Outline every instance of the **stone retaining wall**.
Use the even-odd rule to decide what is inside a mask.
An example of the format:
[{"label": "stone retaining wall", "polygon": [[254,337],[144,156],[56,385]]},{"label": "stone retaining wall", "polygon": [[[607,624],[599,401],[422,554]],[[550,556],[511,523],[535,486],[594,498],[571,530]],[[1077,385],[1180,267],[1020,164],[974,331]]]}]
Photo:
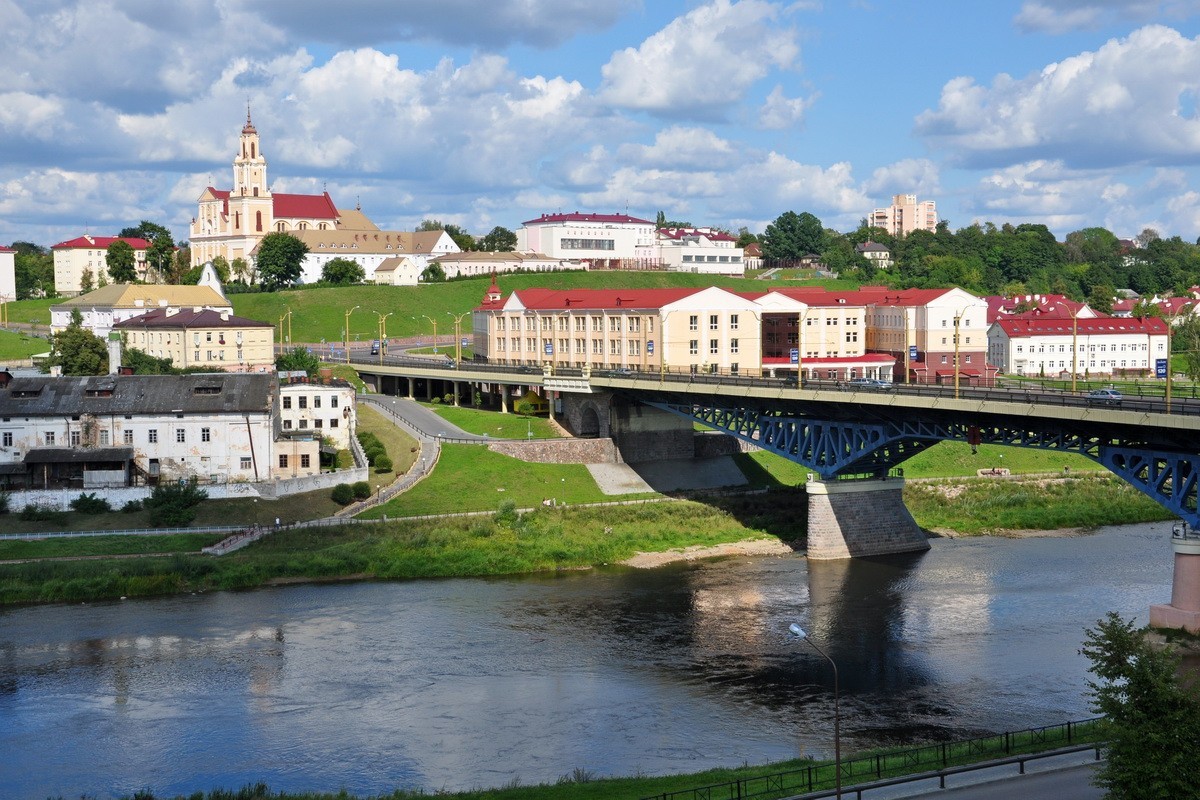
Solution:
[{"label": "stone retaining wall", "polygon": [[617,451],[614,443],[610,438],[598,439],[546,439],[526,441],[497,441],[488,445],[489,450],[505,455],[536,463],[613,463],[617,461]]}]

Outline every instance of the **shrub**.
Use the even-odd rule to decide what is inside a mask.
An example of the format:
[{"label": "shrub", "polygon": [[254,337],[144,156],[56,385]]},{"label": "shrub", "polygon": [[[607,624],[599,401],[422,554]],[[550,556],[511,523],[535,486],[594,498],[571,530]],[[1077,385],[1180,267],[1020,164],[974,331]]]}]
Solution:
[{"label": "shrub", "polygon": [[111,506],[107,499],[97,497],[95,493],[83,493],[69,502],[70,508],[79,513],[84,514],[93,514],[108,513],[112,511]]},{"label": "shrub", "polygon": [[35,503],[26,505],[19,514],[19,518],[24,521],[53,521],[61,519],[65,517],[65,513],[57,510],[49,506]]},{"label": "shrub", "polygon": [[331,494],[331,499],[340,505],[345,506],[352,502],[354,498],[354,494],[353,489],[350,484],[344,483],[340,483],[333,488]]},{"label": "shrub", "polygon": [[10,511],[11,505],[11,497],[9,493],[0,491],[0,514],[7,513]]},{"label": "shrub", "polygon": [[378,459],[386,457],[386,450],[381,447],[376,448],[372,448],[365,451],[365,454],[369,465],[374,466]]},{"label": "shrub", "polygon": [[377,473],[387,473],[393,471],[393,463],[391,458],[385,455],[382,455],[376,458],[374,466]]},{"label": "shrub", "polygon": [[371,488],[369,482],[365,481],[357,481],[352,486],[352,490],[355,498],[360,499],[367,499],[371,494]]},{"label": "shrub", "polygon": [[128,501],[122,506],[121,511],[124,513],[136,513],[142,510],[142,501],[134,499]]},{"label": "shrub", "polygon": [[182,527],[189,524],[195,519],[196,513],[195,507],[208,498],[207,492],[198,488],[196,479],[181,483],[160,483],[142,504],[149,513],[148,522],[154,526]]}]

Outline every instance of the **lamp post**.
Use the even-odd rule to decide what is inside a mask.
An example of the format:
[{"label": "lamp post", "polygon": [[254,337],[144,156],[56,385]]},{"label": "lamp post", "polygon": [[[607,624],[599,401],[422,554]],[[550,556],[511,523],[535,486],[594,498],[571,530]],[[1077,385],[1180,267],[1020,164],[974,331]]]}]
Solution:
[{"label": "lamp post", "polygon": [[806,307],[800,314],[798,320],[797,349],[797,388],[803,388],[804,384],[803,375],[804,340],[805,326],[807,313],[811,310],[811,307]]},{"label": "lamp post", "polygon": [[837,666],[833,659],[810,638],[804,629],[793,622],[789,627],[790,632],[800,639],[806,641],[822,656],[828,661],[833,671],[834,681],[834,734],[835,756],[835,787],[836,797],[840,800],[842,795],[840,761],[840,721],[839,698],[838,671]]},{"label": "lamp post", "polygon": [[1174,325],[1179,312],[1170,315],[1167,321],[1166,375],[1165,392],[1165,413],[1169,415],[1171,411],[1172,374],[1171,363],[1173,331]]},{"label": "lamp post", "polygon": [[380,346],[379,349],[379,362],[381,366],[383,363],[384,350],[386,349],[386,318],[395,312],[389,312],[385,314],[375,311],[378,318]]},{"label": "lamp post", "polygon": [[[283,345],[291,340],[291,318],[292,312],[290,308],[289,308],[286,313],[280,316],[279,321],[279,330],[280,344]],[[288,331],[287,338],[285,339],[283,330],[283,323],[286,318],[288,325]]]},{"label": "lamp post", "polygon": [[344,334],[345,356],[345,360],[347,364],[350,362],[349,349],[349,319],[352,312],[360,308],[360,304],[355,306],[344,313],[345,318],[343,334]]},{"label": "lamp post", "polygon": [[463,319],[473,312],[468,311],[460,315],[456,315],[448,311],[446,313],[454,319],[455,329],[455,342],[456,364],[461,364],[462,359],[461,352],[461,324]]},{"label": "lamp post", "polygon": [[436,355],[437,351],[437,319],[426,315],[421,315],[421,317],[430,322],[433,330],[433,350]]}]

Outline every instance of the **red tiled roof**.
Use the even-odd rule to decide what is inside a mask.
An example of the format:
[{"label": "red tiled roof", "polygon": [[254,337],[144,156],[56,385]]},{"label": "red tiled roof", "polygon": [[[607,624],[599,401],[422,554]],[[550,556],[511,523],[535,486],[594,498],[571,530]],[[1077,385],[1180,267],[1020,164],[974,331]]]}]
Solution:
[{"label": "red tiled roof", "polygon": [[113,243],[117,241],[125,241],[135,250],[144,250],[150,247],[151,243],[141,238],[131,237],[82,236],[53,245],[50,249],[106,249]]},{"label": "red tiled roof", "polygon": [[1009,337],[1023,337],[1041,335],[1074,335],[1129,334],[1167,334],[1167,325],[1165,321],[1157,317],[1134,318],[1108,317],[1080,318],[1073,323],[1069,316],[1050,318],[1044,317],[1030,318],[1024,317],[999,319],[995,322]]},{"label": "red tiled roof", "polygon": [[[532,310],[603,309],[626,308],[655,309],[705,290],[704,288],[622,289],[581,289],[561,290],[530,288],[515,291],[518,300],[527,308]],[[478,308],[485,309],[500,307],[507,301],[507,296],[494,304],[485,302]]]},{"label": "red tiled roof", "polygon": [[327,192],[320,195],[273,194],[273,210],[275,218],[293,218],[336,219],[338,215],[335,205]]},{"label": "red tiled roof", "polygon": [[544,214],[540,217],[532,220],[525,221],[522,225],[548,224],[568,222],[590,222],[632,224],[653,225],[653,222],[623,214],[592,214],[576,212],[565,214]]},{"label": "red tiled roof", "polygon": [[230,315],[225,319],[221,319],[221,312],[211,309],[181,309],[176,313],[168,315],[167,309],[159,308],[115,324],[113,328],[139,329],[148,327],[161,328],[274,328],[271,323]]}]

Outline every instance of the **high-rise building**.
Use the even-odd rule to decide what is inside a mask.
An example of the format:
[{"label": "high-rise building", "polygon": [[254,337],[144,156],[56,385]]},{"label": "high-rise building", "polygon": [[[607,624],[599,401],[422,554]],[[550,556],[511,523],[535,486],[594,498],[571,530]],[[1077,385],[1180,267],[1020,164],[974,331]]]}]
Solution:
[{"label": "high-rise building", "polygon": [[915,230],[925,230],[932,233],[936,231],[938,220],[935,202],[930,200],[918,202],[916,194],[893,195],[890,207],[875,209],[867,219],[872,227],[879,227],[899,238]]}]

